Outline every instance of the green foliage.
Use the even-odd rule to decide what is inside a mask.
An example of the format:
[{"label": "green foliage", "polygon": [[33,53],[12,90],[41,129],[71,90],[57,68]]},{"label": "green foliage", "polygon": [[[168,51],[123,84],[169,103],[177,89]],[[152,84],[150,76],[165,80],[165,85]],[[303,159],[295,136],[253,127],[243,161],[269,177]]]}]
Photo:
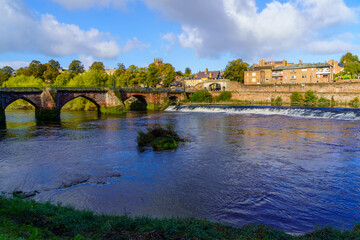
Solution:
[{"label": "green foliage", "polygon": [[304,102],[305,106],[315,106],[317,102],[317,96],[316,96],[314,91],[310,90],[305,93],[305,97]]},{"label": "green foliage", "polygon": [[321,107],[329,107],[331,104],[330,100],[326,99],[325,97],[321,97],[318,101],[318,106]]},{"label": "green foliage", "polygon": [[125,65],[122,63],[118,63],[117,66],[116,70],[114,74],[115,77],[119,77],[123,74],[125,73],[126,69]]},{"label": "green foliage", "polygon": [[234,227],[227,225],[189,218],[154,219],[147,217],[139,217],[131,218],[127,215],[123,216],[118,216],[96,215],[89,211],[83,211],[75,210],[70,207],[65,207],[48,203],[38,203],[34,201],[25,201],[18,197],[12,198],[0,197],[0,239],[78,239],[185,239],[280,239],[296,240],[319,239],[360,239],[360,225],[356,225],[352,231],[342,231],[329,227],[315,229],[314,231],[303,235],[293,236],[281,231],[262,225],[251,225],[240,227]]},{"label": "green foliage", "polygon": [[105,86],[111,82],[112,82],[112,76],[106,74],[102,71],[97,70],[93,70],[91,71],[87,71],[80,75],[77,75],[68,82],[67,86],[70,87],[94,87]]},{"label": "green foliage", "polygon": [[244,83],[244,72],[248,70],[249,64],[245,63],[242,59],[238,59],[236,60],[230,61],[227,65],[224,72],[224,77],[232,81],[236,81],[242,83]]},{"label": "green foliage", "polygon": [[92,102],[89,100],[82,97],[79,97],[67,103],[63,108],[64,110],[79,111],[96,111],[97,109],[96,105]]},{"label": "green foliage", "polygon": [[58,75],[60,75],[60,71],[59,73],[60,68],[60,64],[59,62],[52,59],[46,64],[45,63],[46,69],[46,70],[43,74],[43,79],[51,84],[53,84],[55,81]]},{"label": "green foliage", "polygon": [[282,106],[283,102],[282,98],[279,96],[278,97],[274,99],[272,97],[271,101],[271,105],[274,106]]},{"label": "green foliage", "polygon": [[33,76],[37,78],[42,78],[43,80],[43,75],[47,68],[46,65],[40,63],[42,62],[34,60],[30,63],[30,64],[28,68],[29,72],[30,75],[28,76]]},{"label": "green foliage", "polygon": [[147,71],[147,76],[145,84],[148,86],[153,87],[160,83],[161,70],[160,69],[155,63],[153,63],[149,65]]},{"label": "green foliage", "polygon": [[137,141],[138,143],[138,147],[143,148],[151,145],[153,149],[153,150],[158,151],[164,150],[175,149],[178,147],[178,143],[182,141],[183,141],[176,132],[170,125],[165,128],[158,126],[151,128],[147,128],[147,133],[145,133],[141,131],[138,133]]},{"label": "green foliage", "polygon": [[89,68],[90,71],[100,71],[104,72],[105,71],[105,67],[103,63],[104,62],[97,62],[95,61]]},{"label": "green foliage", "polygon": [[69,71],[66,71],[62,73],[57,76],[55,81],[54,84],[56,86],[64,87],[68,85],[69,81],[76,75],[74,73]]},{"label": "green foliage", "polygon": [[169,64],[170,65],[166,66],[163,72],[163,78],[162,82],[164,85],[168,85],[173,82],[174,82],[177,75],[175,71],[175,68],[173,67]]},{"label": "green foliage", "polygon": [[349,105],[354,108],[358,108],[360,106],[360,102],[358,97],[354,98],[354,99],[350,101]]},{"label": "green foliage", "polygon": [[185,74],[189,76],[192,74],[191,69],[188,67],[186,67],[185,70]]},{"label": "green foliage", "polygon": [[0,86],[5,82],[9,80],[9,79],[14,73],[14,69],[10,68],[12,67],[6,66],[2,68],[0,68]]},{"label": "green foliage", "polygon": [[344,68],[344,72],[350,74],[352,79],[354,79],[358,74],[359,76],[360,70],[360,63],[358,62],[346,62]]},{"label": "green foliage", "polygon": [[341,64],[352,62],[359,62],[359,59],[357,55],[353,55],[353,54],[349,52],[347,53],[341,57],[340,61],[340,65]]},{"label": "green foliage", "polygon": [[290,97],[291,101],[291,106],[301,106],[303,102],[303,97],[301,93],[299,92],[293,92]]},{"label": "green foliage", "polygon": [[232,93],[227,91],[223,91],[225,92],[221,92],[220,95],[215,98],[215,99],[217,102],[221,102],[230,101],[232,96]]},{"label": "green foliage", "polygon": [[336,106],[336,102],[334,98],[334,96],[331,97],[330,105],[331,107],[335,107]]},{"label": "green foliage", "polygon": [[68,70],[70,72],[75,74],[76,75],[84,72],[84,67],[82,63],[80,62],[82,61],[77,60],[73,60],[70,64]]},{"label": "green foliage", "polygon": [[191,93],[190,101],[193,102],[212,102],[212,97],[210,93],[206,90],[201,90],[197,91],[192,94]]},{"label": "green foliage", "polygon": [[7,87],[43,87],[45,84],[43,80],[39,78],[35,78],[34,76],[30,76],[20,75],[21,76],[11,77],[7,82],[3,83],[3,88],[6,84]]}]

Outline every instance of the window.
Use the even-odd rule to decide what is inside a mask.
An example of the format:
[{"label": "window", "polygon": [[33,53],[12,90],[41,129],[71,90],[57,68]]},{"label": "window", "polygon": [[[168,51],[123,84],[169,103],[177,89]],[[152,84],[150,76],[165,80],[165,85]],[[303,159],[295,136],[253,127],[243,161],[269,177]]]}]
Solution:
[{"label": "window", "polygon": [[308,69],[302,69],[303,73],[304,72],[308,71]]},{"label": "window", "polygon": [[296,73],[296,70],[294,69],[289,72],[293,73]]},{"label": "window", "polygon": [[291,79],[296,79],[296,75],[291,75]]},{"label": "window", "polygon": [[307,75],[302,75],[302,78],[307,78]]},{"label": "window", "polygon": [[256,76],[256,73],[252,73],[252,76]]}]

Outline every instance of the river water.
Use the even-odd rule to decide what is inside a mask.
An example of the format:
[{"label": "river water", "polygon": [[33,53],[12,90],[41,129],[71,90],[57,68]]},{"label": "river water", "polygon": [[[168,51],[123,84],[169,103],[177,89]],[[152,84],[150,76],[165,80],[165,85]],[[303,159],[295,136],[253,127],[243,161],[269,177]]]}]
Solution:
[{"label": "river water", "polygon": [[[265,224],[295,234],[311,231],[317,226],[329,225],[341,229],[351,229],[356,222],[360,222],[360,114],[358,110],[340,109],[329,110],[300,108],[194,107],[171,108],[164,112],[148,113],[129,113],[121,117],[97,117],[95,113],[62,112],[61,123],[43,125],[35,122],[34,111],[7,111],[7,129],[0,129],[0,192],[10,194],[15,191],[21,191],[33,196],[34,200],[67,203],[79,209],[87,209],[100,213],[122,215],[149,215],[155,217],[170,217],[174,216],[203,218],[239,226],[247,224]],[[137,132],[156,125],[172,125],[184,137],[191,140],[174,151],[156,152],[151,151],[139,152],[136,143]]]}]

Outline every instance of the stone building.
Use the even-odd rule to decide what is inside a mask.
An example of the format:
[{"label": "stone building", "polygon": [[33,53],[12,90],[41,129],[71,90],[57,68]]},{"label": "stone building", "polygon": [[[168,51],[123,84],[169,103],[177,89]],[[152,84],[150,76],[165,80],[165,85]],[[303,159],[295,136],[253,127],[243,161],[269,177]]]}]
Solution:
[{"label": "stone building", "polygon": [[329,83],[334,81],[334,75],[344,70],[343,65],[340,65],[337,61],[331,60],[329,62],[321,63],[304,63],[300,60],[298,64],[289,64],[284,60],[282,63],[278,62],[272,62],[273,64],[261,64],[265,62],[261,60],[259,66],[255,65],[253,68],[245,72],[244,81],[245,84],[295,84],[318,83]]},{"label": "stone building", "polygon": [[198,73],[194,74],[194,78],[186,79],[184,79],[184,83],[186,87],[190,88],[200,83],[202,83],[206,81],[213,80],[222,79],[223,70],[215,71],[208,71],[207,67],[206,70],[203,72],[199,71]]}]

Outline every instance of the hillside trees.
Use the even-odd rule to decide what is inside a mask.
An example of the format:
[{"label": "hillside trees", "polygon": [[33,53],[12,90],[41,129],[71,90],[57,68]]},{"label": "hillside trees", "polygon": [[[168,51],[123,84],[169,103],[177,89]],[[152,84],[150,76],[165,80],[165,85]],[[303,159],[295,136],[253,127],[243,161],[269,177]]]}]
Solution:
[{"label": "hillside trees", "polygon": [[4,66],[6,67],[0,68],[0,86],[5,82],[9,80],[9,79],[14,73],[14,69],[8,66]]},{"label": "hillside trees", "polygon": [[232,81],[236,81],[242,83],[244,82],[244,72],[248,70],[249,64],[248,64],[241,59],[237,59],[237,60],[230,61],[227,65],[224,72],[224,77]]}]

